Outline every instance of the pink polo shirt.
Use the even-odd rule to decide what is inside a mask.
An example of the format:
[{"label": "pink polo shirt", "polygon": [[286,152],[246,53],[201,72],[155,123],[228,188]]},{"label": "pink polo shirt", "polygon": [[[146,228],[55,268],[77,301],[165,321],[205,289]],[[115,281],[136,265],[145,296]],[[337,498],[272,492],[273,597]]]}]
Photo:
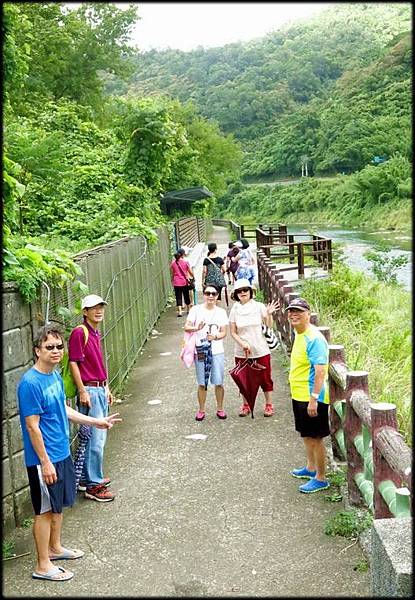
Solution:
[{"label": "pink polo shirt", "polygon": [[101,345],[101,340],[99,331],[90,326],[85,319],[83,323],[88,329],[89,334],[87,344],[84,346],[84,330],[80,327],[76,328],[71,332],[68,343],[68,350],[69,360],[78,363],[81,378],[83,383],[91,381],[103,381],[107,379],[107,372],[104,363]]},{"label": "pink polo shirt", "polygon": [[186,276],[189,270],[190,266],[188,262],[184,259],[180,258],[177,262],[174,259],[171,264],[171,268],[173,273],[173,277],[172,280],[173,286],[181,287],[186,286],[188,282]]}]

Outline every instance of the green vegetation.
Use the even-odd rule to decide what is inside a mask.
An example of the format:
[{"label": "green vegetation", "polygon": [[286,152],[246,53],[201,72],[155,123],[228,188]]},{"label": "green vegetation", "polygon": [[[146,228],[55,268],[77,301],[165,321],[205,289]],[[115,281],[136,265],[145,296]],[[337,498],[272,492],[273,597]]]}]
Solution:
[{"label": "green vegetation", "polygon": [[3,540],[2,545],[2,556],[3,560],[9,558],[11,558],[14,554],[15,545],[13,541]]},{"label": "green vegetation", "polygon": [[369,564],[367,560],[363,559],[357,563],[354,567],[353,570],[355,571],[364,573],[368,571],[369,569]]},{"label": "green vegetation", "polygon": [[231,219],[236,215],[243,215],[245,219],[251,218],[257,222],[265,219],[273,222],[316,223],[358,225],[369,220],[373,227],[380,226],[392,229],[409,230],[411,222],[412,167],[408,159],[396,155],[386,162],[377,166],[368,165],[360,171],[347,176],[339,175],[335,178],[318,180],[314,178],[303,178],[300,183],[286,186],[239,185],[230,190],[220,201],[220,209],[224,216]]},{"label": "green vegetation", "polygon": [[371,526],[373,519],[372,515],[368,512],[362,514],[354,509],[352,510],[340,511],[327,520],[325,526],[325,533],[330,536],[340,536],[352,539],[358,537],[358,535]]},{"label": "green vegetation", "polygon": [[342,469],[338,469],[338,470],[327,473],[327,478],[330,483],[330,487],[331,493],[324,496],[325,500],[329,502],[340,502],[343,500],[343,496],[341,492],[341,486],[346,485],[346,472]]},{"label": "green vegetation", "polygon": [[24,518],[21,524],[22,529],[23,528],[28,528],[32,527],[34,520],[33,518]]},{"label": "green vegetation", "polygon": [[[191,98],[203,115],[218,122],[223,132],[234,134],[242,143],[244,154],[241,174],[245,181],[263,180],[301,175],[301,163],[307,163],[309,175],[339,175],[332,180],[320,181],[307,177],[300,185],[248,188],[234,180],[220,199],[218,215],[258,220],[264,216],[289,222],[319,222],[357,225],[369,221],[375,227],[381,224],[389,228],[407,230],[411,221],[411,54],[411,7],[404,3],[345,3],[328,8],[312,19],[289,24],[261,39],[210,49],[200,48],[191,52],[172,50],[146,52],[133,57],[135,67],[127,88],[112,81],[108,91],[120,93],[163,93],[183,101]],[[386,163],[375,164],[374,156],[386,156]]]},{"label": "green vegetation", "polygon": [[365,257],[371,264],[371,270],[373,275],[380,281],[396,285],[398,284],[397,277],[397,271],[403,266],[407,265],[409,261],[409,258],[403,255],[394,256],[390,256],[391,248],[389,247],[380,247],[365,253]]},{"label": "green vegetation", "polygon": [[[192,105],[156,96],[115,98],[103,95],[104,82],[113,76],[125,76],[131,72],[130,56],[133,50],[126,43],[136,16],[136,8],[121,10],[110,4],[83,3],[80,8],[71,11],[61,3],[5,4],[4,11],[4,51],[7,61],[4,92],[5,108],[4,138],[5,228],[4,279],[16,281],[26,301],[33,299],[42,280],[54,286],[62,286],[79,275],[70,255],[127,235],[144,235],[150,242],[156,238],[156,228],[167,220],[160,210],[160,196],[169,190],[204,185],[217,197],[224,193],[228,182],[239,169],[241,154],[238,144],[229,136],[225,137],[215,124],[201,117]],[[212,214],[215,205],[215,197],[194,207],[200,215]]]},{"label": "green vegetation", "polygon": [[302,292],[318,314],[320,323],[330,327],[332,343],[344,345],[347,365],[350,370],[365,370],[369,372],[369,393],[374,402],[386,402],[395,404],[397,408],[398,427],[408,445],[412,445],[411,394],[412,355],[411,310],[410,294],[398,286],[380,282],[351,271],[348,267],[339,262],[335,264],[331,277],[325,279],[304,281]]}]

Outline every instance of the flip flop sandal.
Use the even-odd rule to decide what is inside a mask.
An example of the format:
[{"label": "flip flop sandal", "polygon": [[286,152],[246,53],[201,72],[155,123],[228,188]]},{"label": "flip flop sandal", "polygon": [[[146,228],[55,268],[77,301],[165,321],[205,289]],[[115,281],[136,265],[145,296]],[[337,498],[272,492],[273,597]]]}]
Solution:
[{"label": "flip flop sandal", "polygon": [[81,550],[75,549],[71,549],[63,548],[63,552],[61,553],[62,554],[49,556],[50,561],[61,560],[73,560],[78,559],[84,556],[84,552]]},{"label": "flip flop sandal", "polygon": [[[46,573],[42,574],[43,573],[33,572],[32,575],[32,579],[38,579],[52,581],[66,581],[72,579],[74,574],[72,572],[68,571],[62,567],[54,566]],[[65,577],[57,577],[61,573],[65,573]]]}]

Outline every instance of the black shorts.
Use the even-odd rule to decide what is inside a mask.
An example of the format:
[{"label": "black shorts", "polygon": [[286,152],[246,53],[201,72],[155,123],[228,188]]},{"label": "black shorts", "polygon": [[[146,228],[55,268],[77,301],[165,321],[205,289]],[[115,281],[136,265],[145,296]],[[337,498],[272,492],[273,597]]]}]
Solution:
[{"label": "black shorts", "polygon": [[62,513],[63,507],[72,506],[74,503],[76,495],[76,484],[74,466],[70,455],[66,459],[53,463],[57,474],[57,481],[51,485],[47,485],[44,481],[42,474],[40,465],[28,466],[27,469],[32,502],[35,514],[36,516],[50,511],[54,513]]},{"label": "black shorts", "polygon": [[317,402],[317,416],[311,417],[307,414],[308,403],[292,399],[292,403],[295,423],[295,429],[300,433],[301,437],[322,438],[327,436],[330,434],[328,412],[329,404],[324,404],[320,402]]}]

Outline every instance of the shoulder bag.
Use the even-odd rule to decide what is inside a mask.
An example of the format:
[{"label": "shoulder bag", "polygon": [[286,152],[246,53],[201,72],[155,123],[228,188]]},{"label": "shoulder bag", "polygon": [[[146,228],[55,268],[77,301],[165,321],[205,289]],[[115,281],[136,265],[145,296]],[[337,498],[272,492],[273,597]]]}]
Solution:
[{"label": "shoulder bag", "polygon": [[188,290],[194,290],[195,288],[194,280],[193,278],[188,276],[183,270],[181,266],[177,260],[177,265],[185,278],[186,278],[187,282],[188,282],[187,285]]}]

